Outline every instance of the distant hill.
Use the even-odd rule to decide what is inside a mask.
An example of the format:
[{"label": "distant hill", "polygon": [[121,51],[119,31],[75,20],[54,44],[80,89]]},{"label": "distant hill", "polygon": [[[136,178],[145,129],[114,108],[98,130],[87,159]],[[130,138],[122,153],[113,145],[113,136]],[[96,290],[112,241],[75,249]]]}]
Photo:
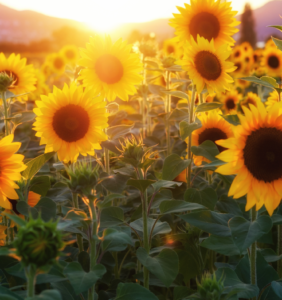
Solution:
[{"label": "distant hill", "polygon": [[[51,37],[53,31],[57,30],[65,26],[74,27],[82,30],[86,30],[86,26],[82,23],[71,20],[52,17],[32,11],[19,11],[12,9],[0,4],[0,42],[28,43],[33,41]],[[254,14],[256,21],[256,25],[258,41],[265,41],[266,38],[273,34],[279,35],[279,31],[266,27],[269,25],[275,25],[282,24],[282,19],[278,16],[282,14],[282,0],[275,0],[269,2],[263,6],[254,10]],[[122,37],[127,38],[132,31],[137,30],[143,33],[149,33],[154,32],[160,41],[173,36],[174,29],[168,25],[168,19],[159,19],[153,21],[142,23],[133,23],[123,24],[114,29],[111,34],[115,38]],[[236,38],[240,37],[238,33],[235,37]],[[240,20],[240,14],[236,17]]]}]

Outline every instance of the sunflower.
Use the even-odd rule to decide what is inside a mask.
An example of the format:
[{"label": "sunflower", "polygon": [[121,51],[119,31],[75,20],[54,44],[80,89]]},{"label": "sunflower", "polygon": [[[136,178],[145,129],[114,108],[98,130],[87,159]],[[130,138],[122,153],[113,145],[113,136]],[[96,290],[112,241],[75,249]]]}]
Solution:
[{"label": "sunflower", "polygon": [[269,38],[265,45],[265,49],[273,48],[277,49],[277,47],[273,40],[272,39],[271,37],[270,40]]},{"label": "sunflower", "polygon": [[[202,123],[202,127],[192,132],[192,146],[197,146],[208,140],[215,142],[218,140],[226,139],[232,137],[233,135],[232,125],[226,121],[213,109],[206,114],[202,114],[198,117]],[[200,166],[202,163],[202,161],[210,162],[209,160],[201,156],[194,156],[194,161],[195,165]],[[221,152],[225,149],[219,145],[218,148],[219,152]]]},{"label": "sunflower", "polygon": [[0,171],[1,169],[0,178],[0,206],[6,209],[11,209],[12,206],[8,199],[19,199],[18,195],[15,190],[20,187],[13,181],[17,181],[21,179],[21,174],[19,173],[27,167],[23,163],[24,156],[19,154],[15,154],[19,149],[21,147],[21,143],[18,142],[12,143],[14,137],[12,134],[3,138],[0,142]]},{"label": "sunflower", "polygon": [[225,113],[230,114],[236,114],[237,108],[237,106],[239,102],[242,98],[242,94],[239,94],[237,90],[232,90],[234,91],[227,92],[221,96],[221,101],[223,104],[222,110],[223,109]]},{"label": "sunflower", "polygon": [[242,49],[245,53],[246,54],[251,54],[253,53],[253,49],[249,42],[244,42],[240,45]]},{"label": "sunflower", "polygon": [[35,83],[36,90],[29,94],[29,100],[37,100],[40,96],[41,95],[45,95],[49,93],[49,88],[47,84],[45,82],[45,77],[41,70],[39,69],[35,69],[35,76],[37,80],[36,85]]},{"label": "sunflower", "polygon": [[87,153],[93,155],[95,149],[101,149],[100,143],[108,138],[103,131],[107,126],[106,102],[103,101],[103,97],[95,97],[95,92],[89,89],[84,91],[82,86],[77,87],[74,82],[69,86],[65,85],[62,91],[55,87],[53,93],[46,96],[41,96],[41,101],[36,101],[37,108],[33,109],[37,116],[34,125],[34,130],[37,131],[36,136],[41,137],[40,144],[46,144],[45,152],[57,151],[59,160],[66,162],[75,162],[79,154],[86,155]]},{"label": "sunflower", "polygon": [[[34,91],[36,88],[35,86],[36,82],[36,78],[34,74],[34,70],[32,65],[26,65],[26,58],[21,59],[20,55],[11,54],[7,59],[4,54],[0,52],[0,72],[4,72],[10,76],[14,79],[13,83],[9,90],[16,95],[18,95]],[[19,100],[27,100],[29,96],[25,95],[17,98]]]},{"label": "sunflower", "polygon": [[263,56],[263,50],[261,49],[256,49],[253,53],[253,58],[254,62],[256,65],[260,65],[261,59]]},{"label": "sunflower", "polygon": [[277,91],[275,90],[272,92],[271,92],[265,103],[265,104],[267,108],[271,107],[276,103],[281,101],[282,99],[282,93],[280,93],[280,98],[279,100],[279,95]]},{"label": "sunflower", "polygon": [[[242,90],[244,90],[250,86],[251,84],[251,82],[249,81],[243,80],[238,78],[236,79],[235,80],[235,87],[237,87]],[[244,75],[241,76],[248,76],[244,74]]]},{"label": "sunflower", "polygon": [[266,73],[270,76],[280,76],[282,72],[282,52],[276,48],[269,48],[265,50],[264,55],[262,59],[262,66],[264,66],[266,70]]},{"label": "sunflower", "polygon": [[240,24],[234,17],[237,13],[230,8],[230,3],[224,2],[220,0],[191,0],[191,4],[184,4],[186,8],[178,7],[177,8],[181,14],[174,14],[174,18],[170,20],[170,25],[175,28],[179,41],[183,45],[188,39],[189,43],[191,39],[197,40],[198,35],[210,41],[214,40],[215,45],[218,46],[235,43],[234,39],[231,36],[239,31],[234,27]]},{"label": "sunflower", "polygon": [[216,93],[212,93],[214,94],[208,94],[205,99],[205,102],[208,103],[214,102],[218,102],[216,95]]},{"label": "sunflower", "polygon": [[78,50],[76,46],[72,45],[67,45],[61,49],[60,53],[64,58],[67,63],[75,64],[77,61],[79,56],[78,54]]},{"label": "sunflower", "polygon": [[258,95],[252,92],[249,92],[239,104],[239,111],[242,113],[244,113],[243,107],[245,107],[249,108],[251,104],[255,106],[256,107],[259,105],[257,104],[262,102],[261,101]]},{"label": "sunflower", "polygon": [[86,49],[82,49],[81,52],[82,59],[79,60],[79,64],[86,68],[81,70],[78,80],[82,79],[84,86],[88,87],[94,90],[95,93],[101,93],[101,97],[105,97],[110,101],[114,101],[117,96],[124,101],[128,101],[128,95],[132,95],[136,93],[135,85],[141,84],[142,78],[140,74],[142,70],[142,65],[139,58],[139,55],[131,52],[132,47],[120,39],[116,43],[112,43],[110,36],[106,36],[105,39],[98,36],[96,36],[90,39],[90,43],[86,44]]},{"label": "sunflower", "polygon": [[231,84],[233,80],[227,73],[235,70],[236,68],[233,63],[225,60],[229,57],[231,51],[227,51],[227,45],[224,45],[217,49],[215,48],[213,40],[210,42],[203,38],[198,36],[197,44],[193,39],[189,45],[188,41],[185,48],[184,56],[183,60],[177,62],[182,65],[184,70],[186,70],[189,76],[193,81],[197,88],[198,93],[201,93],[205,86],[206,86],[210,94],[219,91],[231,90]]},{"label": "sunflower", "polygon": [[239,45],[238,45],[234,47],[232,51],[231,57],[232,61],[241,61],[243,58],[244,52],[241,46]]},{"label": "sunflower", "polygon": [[179,57],[183,54],[183,50],[181,46],[179,44],[175,38],[171,38],[173,39],[168,39],[164,41],[163,46],[163,50],[165,55],[168,56],[172,56]]},{"label": "sunflower", "polygon": [[60,75],[64,73],[65,71],[66,61],[63,55],[59,53],[55,53],[50,55],[49,55],[47,59],[48,62],[52,71]]},{"label": "sunflower", "polygon": [[237,175],[233,181],[229,191],[229,196],[233,196],[233,198],[239,198],[247,194],[247,198],[246,211],[256,205],[256,210],[259,210],[264,204],[270,216],[279,204],[282,196],[282,124],[281,105],[278,103],[272,106],[268,112],[260,101],[257,107],[250,105],[250,108],[244,107],[245,116],[240,115],[241,125],[236,126],[234,130],[234,137],[227,140],[216,142],[220,146],[229,149],[216,156],[221,160],[228,163],[217,168],[216,172],[226,175]]}]

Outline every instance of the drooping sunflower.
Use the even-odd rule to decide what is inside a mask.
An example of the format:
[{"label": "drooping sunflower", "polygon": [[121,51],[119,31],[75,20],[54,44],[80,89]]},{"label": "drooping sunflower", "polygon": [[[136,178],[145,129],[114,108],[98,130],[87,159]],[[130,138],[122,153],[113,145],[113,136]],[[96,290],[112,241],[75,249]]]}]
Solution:
[{"label": "drooping sunflower", "polygon": [[83,86],[93,89],[96,94],[100,93],[102,97],[106,97],[110,101],[114,101],[117,96],[124,101],[128,101],[128,95],[132,95],[136,93],[135,85],[140,84],[142,80],[142,76],[140,74],[142,70],[142,65],[138,54],[130,52],[133,48],[120,38],[117,42],[113,43],[109,35],[104,39],[98,36],[90,38],[90,43],[86,44],[86,49],[81,49],[81,55],[83,57],[79,60],[79,64],[86,68],[81,70],[78,80],[83,80]]},{"label": "drooping sunflower", "polygon": [[181,14],[174,14],[174,18],[170,20],[170,25],[175,28],[178,39],[183,46],[186,40],[191,41],[191,39],[197,40],[198,35],[208,40],[209,41],[214,40],[215,45],[218,46],[229,44],[233,45],[235,42],[231,36],[239,31],[236,27],[240,22],[236,21],[234,16],[238,13],[232,10],[230,2],[223,2],[219,0],[191,0],[190,5],[185,3],[185,8],[177,7],[180,13]]},{"label": "drooping sunflower", "polygon": [[[213,110],[206,114],[202,114],[198,117],[202,124],[202,128],[193,131],[192,136],[192,145],[197,146],[208,140],[215,142],[219,140],[223,140],[228,138],[233,137],[233,132],[232,125],[225,120],[219,115],[217,111]],[[210,162],[209,160],[201,156],[194,156],[194,161],[195,165],[200,166],[202,163],[202,161]],[[219,152],[221,152],[225,149],[219,145],[218,148]]]},{"label": "drooping sunflower", "polygon": [[6,209],[11,209],[12,206],[8,199],[19,199],[18,195],[15,190],[20,187],[14,182],[21,180],[21,173],[26,167],[23,162],[24,156],[19,154],[15,154],[19,149],[21,147],[21,143],[17,142],[12,142],[14,137],[12,134],[3,138],[0,142],[0,171],[1,169],[0,176],[0,206]]},{"label": "drooping sunflower", "polygon": [[168,39],[164,41],[163,46],[163,50],[165,55],[168,56],[172,56],[179,57],[183,54],[183,50],[179,43],[178,42],[175,38],[171,38],[173,39]]},{"label": "drooping sunflower", "polygon": [[55,73],[56,73],[60,75],[64,73],[65,71],[66,61],[63,55],[59,53],[53,53],[47,57],[47,60],[50,66],[51,70]]},{"label": "drooping sunflower", "polygon": [[273,92],[271,92],[265,103],[265,104],[267,108],[271,107],[278,102],[282,101],[282,93],[280,93],[280,98],[278,93],[275,89]]},{"label": "drooping sunflower", "polygon": [[88,154],[94,155],[94,149],[101,149],[100,142],[107,140],[107,136],[103,131],[107,126],[108,115],[105,108],[106,104],[102,97],[96,97],[94,90],[89,89],[84,91],[82,86],[77,87],[74,82],[69,86],[65,85],[62,90],[54,87],[53,92],[46,96],[41,96],[41,101],[36,101],[37,108],[33,109],[37,116],[34,125],[34,130],[37,131],[36,136],[41,137],[40,144],[46,144],[45,152],[57,151],[59,160],[66,162],[75,162],[79,154],[85,155]]},{"label": "drooping sunflower", "polygon": [[197,43],[193,39],[189,45],[188,41],[184,49],[184,58],[180,61],[177,62],[182,65],[183,69],[186,70],[191,80],[193,81],[197,88],[198,93],[201,93],[205,86],[208,88],[209,93],[219,92],[231,89],[231,84],[235,81],[226,73],[233,72],[236,68],[232,62],[226,61],[232,51],[227,49],[228,45],[224,45],[219,48],[215,48],[213,40],[210,42],[203,38],[198,36]]},{"label": "drooping sunflower", "polygon": [[282,52],[276,48],[269,48],[265,50],[262,60],[262,66],[264,66],[269,77],[270,76],[281,76],[282,70]]},{"label": "drooping sunflower", "polygon": [[251,104],[255,106],[256,107],[259,105],[257,104],[262,102],[261,101],[258,95],[252,92],[249,92],[239,104],[239,112],[244,113],[243,107],[245,107],[249,108]]},{"label": "drooping sunflower", "polygon": [[[9,90],[16,95],[18,95],[34,91],[36,88],[35,86],[36,82],[36,78],[34,74],[34,70],[32,65],[26,65],[26,58],[21,59],[20,55],[11,54],[8,58],[2,53],[0,53],[0,72],[4,72],[10,76],[14,79],[13,83]],[[29,96],[25,95],[17,98],[19,100],[27,100]]]},{"label": "drooping sunflower", "polygon": [[223,104],[223,106],[222,108],[226,114],[236,114],[237,108],[237,106],[239,102],[242,98],[242,94],[238,93],[237,89],[229,92],[222,94],[221,99],[220,99]]},{"label": "drooping sunflower", "polygon": [[251,108],[243,107],[245,115],[240,115],[241,125],[236,126],[234,130],[234,137],[227,140],[217,141],[219,146],[229,149],[218,155],[219,159],[227,163],[217,168],[216,172],[226,175],[237,175],[233,181],[228,194],[234,198],[239,198],[247,194],[247,198],[246,211],[256,205],[256,210],[259,210],[264,204],[270,216],[279,204],[282,196],[282,124],[281,105],[278,103],[272,106],[268,112],[262,103],[258,103],[258,106],[250,105]]},{"label": "drooping sunflower", "polygon": [[60,53],[64,58],[67,63],[71,63],[73,64],[77,62],[79,55],[77,47],[73,45],[66,45],[61,49]]},{"label": "drooping sunflower", "polygon": [[45,95],[49,93],[49,88],[47,84],[45,82],[45,76],[41,70],[40,69],[36,69],[33,71],[35,71],[34,73],[37,80],[35,86],[36,87],[35,91],[34,91],[27,96],[29,96],[29,100],[36,100],[41,97],[39,96],[41,95]]}]

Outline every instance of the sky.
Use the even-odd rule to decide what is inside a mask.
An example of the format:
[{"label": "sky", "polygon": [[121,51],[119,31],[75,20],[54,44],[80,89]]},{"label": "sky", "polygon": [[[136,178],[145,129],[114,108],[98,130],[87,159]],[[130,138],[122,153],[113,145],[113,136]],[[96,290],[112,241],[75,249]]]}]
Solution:
[{"label": "sky", "polygon": [[[32,10],[56,17],[72,19],[86,23],[94,29],[106,32],[123,23],[142,22],[150,21],[155,19],[172,17],[172,13],[178,12],[175,6],[183,6],[184,2],[189,3],[191,0],[106,0],[50,0],[46,1],[40,0],[0,0],[0,3],[18,10]],[[232,3],[232,9],[242,13],[245,2],[249,1],[254,9],[265,4],[269,0],[234,0]]]}]

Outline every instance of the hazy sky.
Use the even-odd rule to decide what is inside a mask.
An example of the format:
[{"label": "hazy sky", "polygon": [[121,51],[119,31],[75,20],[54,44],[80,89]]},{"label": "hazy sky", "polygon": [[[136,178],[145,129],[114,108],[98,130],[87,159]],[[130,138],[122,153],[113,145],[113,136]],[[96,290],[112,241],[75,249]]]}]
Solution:
[{"label": "hazy sky", "polygon": [[[146,22],[154,19],[171,17],[173,13],[177,12],[176,6],[183,6],[184,2],[189,3],[191,0],[110,0],[50,0],[46,1],[40,0],[0,0],[0,3],[19,10],[34,10],[45,14],[63,18],[73,19],[84,22],[96,29],[104,30],[109,29],[121,23],[134,22]],[[232,4],[233,9],[237,11],[242,12],[245,2],[251,2],[253,9],[260,6],[267,2],[267,0],[234,0]]]}]

